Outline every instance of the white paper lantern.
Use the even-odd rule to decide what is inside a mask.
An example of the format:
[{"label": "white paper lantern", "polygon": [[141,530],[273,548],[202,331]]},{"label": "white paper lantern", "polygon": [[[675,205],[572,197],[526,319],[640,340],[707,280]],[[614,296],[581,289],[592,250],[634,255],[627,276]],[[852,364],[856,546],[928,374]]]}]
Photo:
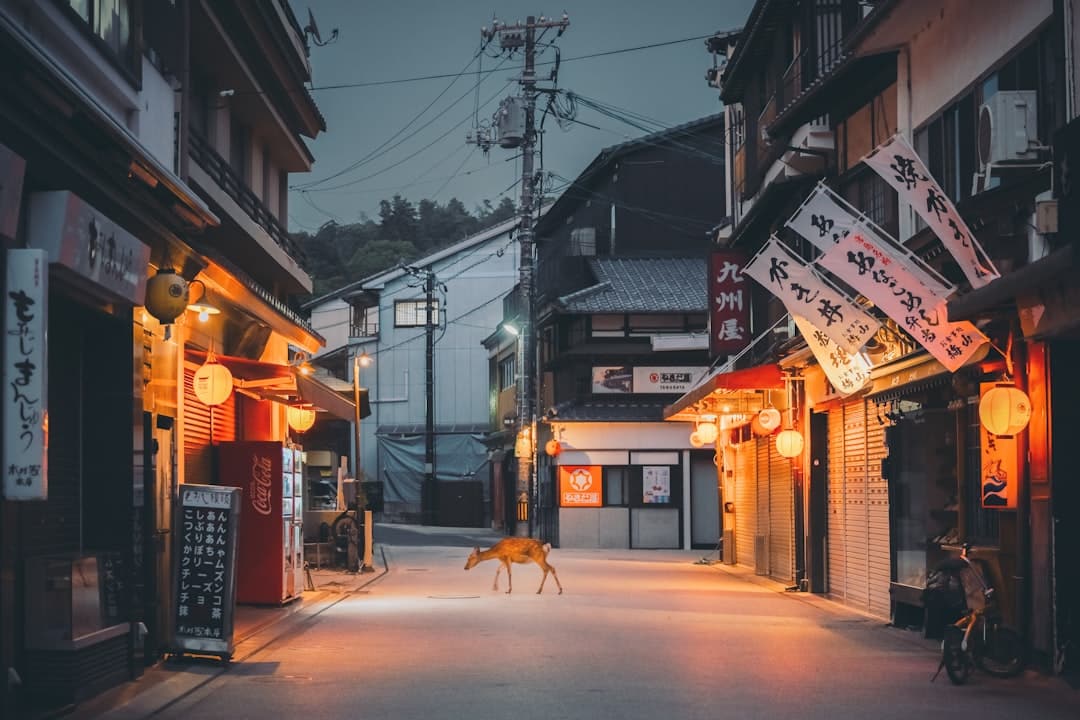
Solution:
[{"label": "white paper lantern", "polygon": [[718,438],[718,430],[717,425],[713,422],[703,422],[698,425],[696,432],[699,436],[704,444],[711,444]]},{"label": "white paper lantern", "polygon": [[193,389],[196,396],[200,401],[209,406],[219,405],[227,401],[233,390],[233,377],[229,369],[209,356],[208,361],[196,370],[193,380]]},{"label": "white paper lantern", "polygon": [[1022,431],[1028,425],[1031,415],[1031,407],[1030,400],[1024,392],[1013,385],[993,387],[982,396],[979,405],[979,414],[981,422],[987,431],[995,435],[1012,436]]},{"label": "white paper lantern", "polygon": [[690,435],[689,440],[692,447],[697,448],[702,448],[705,444],[700,435],[698,431],[693,431]]},{"label": "white paper lantern", "polygon": [[305,432],[312,427],[316,419],[316,414],[315,410],[309,407],[305,407],[289,406],[287,410],[287,421],[290,427],[294,430],[301,433]]},{"label": "white paper lantern", "polygon": [[770,433],[779,427],[781,423],[781,413],[775,408],[766,408],[761,411],[757,417],[758,424],[768,433]]},{"label": "white paper lantern", "polygon": [[804,446],[804,441],[801,433],[796,430],[788,429],[779,433],[776,438],[776,450],[782,457],[791,458],[797,457],[802,451]]}]

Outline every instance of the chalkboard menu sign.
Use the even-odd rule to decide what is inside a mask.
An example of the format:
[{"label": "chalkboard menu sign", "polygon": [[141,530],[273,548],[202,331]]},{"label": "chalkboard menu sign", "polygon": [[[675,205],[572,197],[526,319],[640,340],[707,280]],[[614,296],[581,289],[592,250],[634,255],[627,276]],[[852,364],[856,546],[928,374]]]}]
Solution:
[{"label": "chalkboard menu sign", "polygon": [[233,653],[233,622],[235,607],[236,552],[241,490],[237,488],[186,484],[181,485],[175,525],[173,588],[173,646],[177,652],[216,655],[228,659]]}]

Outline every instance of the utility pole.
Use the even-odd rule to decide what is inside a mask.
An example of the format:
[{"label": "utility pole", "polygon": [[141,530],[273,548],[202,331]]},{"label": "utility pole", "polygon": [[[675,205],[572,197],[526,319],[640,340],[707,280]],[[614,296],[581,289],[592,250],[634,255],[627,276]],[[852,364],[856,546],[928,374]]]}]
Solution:
[{"label": "utility pole", "polygon": [[438,491],[435,472],[434,399],[434,381],[435,377],[434,358],[434,337],[435,321],[433,303],[435,280],[434,272],[429,267],[425,280],[426,315],[425,329],[426,339],[426,393],[424,474],[422,498],[422,512],[425,525],[435,525],[438,521]]},{"label": "utility pole", "polygon": [[[535,70],[537,31],[556,30],[559,37],[569,25],[569,18],[565,13],[561,19],[529,16],[525,23],[504,24],[494,20],[491,28],[482,28],[482,39],[486,42],[498,36],[502,51],[524,50],[524,67],[520,79],[521,97],[504,99],[495,118],[499,145],[505,148],[520,148],[522,160],[520,220],[517,236],[520,251],[519,282],[520,293],[525,306],[520,328],[517,394],[518,440],[515,444],[517,459],[516,489],[518,513],[515,536],[532,536],[537,509],[536,456],[537,436],[535,402],[536,345],[533,277],[534,271],[534,244],[532,218],[534,210],[534,156],[536,145],[535,111],[537,92]],[[487,151],[492,141],[490,134],[477,129],[474,141]],[[522,112],[524,123],[523,130],[519,125]]]}]

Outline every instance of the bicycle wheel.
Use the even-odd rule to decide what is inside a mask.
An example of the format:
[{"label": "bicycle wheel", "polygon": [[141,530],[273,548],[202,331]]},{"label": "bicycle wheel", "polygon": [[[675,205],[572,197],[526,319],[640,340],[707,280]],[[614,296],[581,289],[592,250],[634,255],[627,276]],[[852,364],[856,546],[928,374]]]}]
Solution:
[{"label": "bicycle wheel", "polygon": [[946,626],[942,645],[942,662],[951,682],[956,685],[962,685],[967,681],[971,673],[971,664],[967,652],[962,649],[962,644],[964,633],[962,629],[955,626]]},{"label": "bicycle wheel", "polygon": [[979,668],[993,676],[1003,678],[1014,677],[1023,671],[1025,664],[1025,652],[1023,640],[1018,632],[1012,628],[996,621],[991,621],[986,623],[979,634],[980,638],[974,653],[975,661]]},{"label": "bicycle wheel", "polygon": [[331,533],[338,547],[343,548],[347,546],[351,534],[359,532],[359,524],[356,518],[350,513],[342,513],[334,522],[331,528]]}]

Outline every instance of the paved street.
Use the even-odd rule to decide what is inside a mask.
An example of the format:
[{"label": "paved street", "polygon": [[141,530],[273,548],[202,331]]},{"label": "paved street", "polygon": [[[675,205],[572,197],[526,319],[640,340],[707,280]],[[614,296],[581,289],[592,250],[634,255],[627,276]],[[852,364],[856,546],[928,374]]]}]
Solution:
[{"label": "paved street", "polygon": [[[695,563],[703,552],[553,550],[548,560],[557,568],[566,592],[561,596],[550,577],[542,595],[534,594],[542,575],[536,566],[515,566],[513,595],[492,592],[495,560],[462,571],[469,548],[452,546],[453,536],[437,536],[438,545],[379,544],[376,557],[384,553],[389,571],[361,590],[325,604],[221,674],[168,705],[154,717],[169,718],[503,718],[861,718],[1076,718],[1080,695],[1057,680],[1030,673],[1013,681],[975,675],[969,687],[953,687],[944,675],[930,683],[937,661],[932,644],[914,633],[888,628],[811,595],[784,593],[780,586],[733,568]],[[131,707],[108,714],[114,718],[139,717]]]}]

